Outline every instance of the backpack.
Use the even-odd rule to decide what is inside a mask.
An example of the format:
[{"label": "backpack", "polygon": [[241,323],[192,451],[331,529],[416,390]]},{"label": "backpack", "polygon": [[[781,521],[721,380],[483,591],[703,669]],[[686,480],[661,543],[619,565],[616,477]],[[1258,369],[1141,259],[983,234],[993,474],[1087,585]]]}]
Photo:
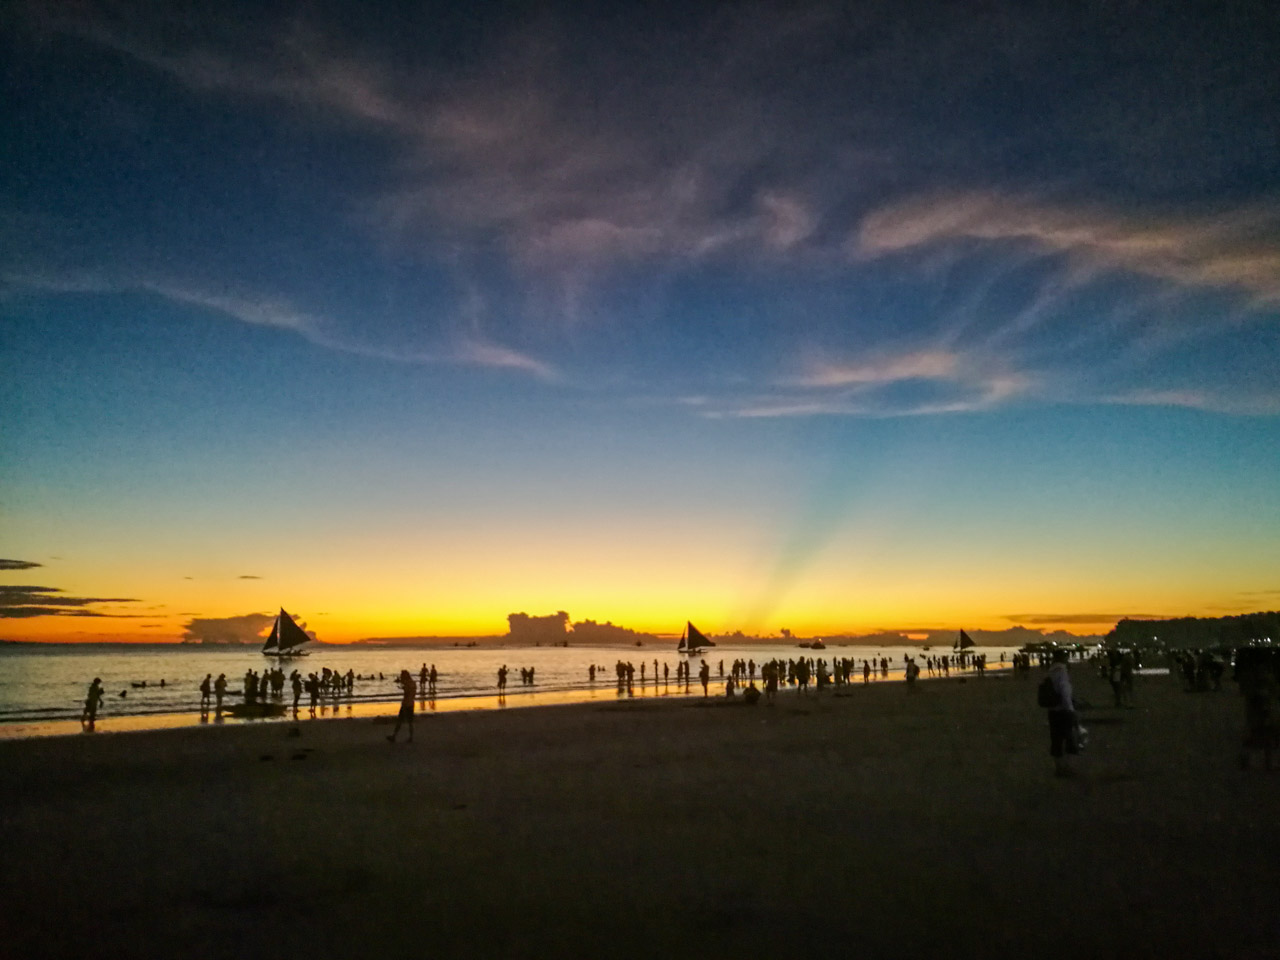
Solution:
[{"label": "backpack", "polygon": [[1049,709],[1056,708],[1060,706],[1059,702],[1060,698],[1050,676],[1045,676],[1037,687],[1037,702],[1039,707]]}]

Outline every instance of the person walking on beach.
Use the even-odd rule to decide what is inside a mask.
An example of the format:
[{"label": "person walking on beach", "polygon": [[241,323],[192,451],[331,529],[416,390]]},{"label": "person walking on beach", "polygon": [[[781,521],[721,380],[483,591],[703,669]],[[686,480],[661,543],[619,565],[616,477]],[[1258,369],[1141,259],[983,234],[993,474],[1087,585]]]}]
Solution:
[{"label": "person walking on beach", "polygon": [[291,684],[293,699],[292,711],[295,718],[297,713],[303,686],[301,676],[297,670],[294,670],[291,675]]},{"label": "person walking on beach", "polygon": [[100,678],[96,677],[89,686],[81,719],[82,725],[88,731],[94,730],[97,711],[103,698],[104,693]]},{"label": "person walking on beach", "polygon": [[400,671],[400,683],[402,687],[402,698],[400,710],[392,734],[387,737],[388,741],[395,742],[402,723],[408,723],[408,742],[413,742],[413,724],[415,705],[415,696],[416,690],[414,680],[408,669]]},{"label": "person walking on beach", "polygon": [[1068,658],[1067,650],[1058,650],[1053,652],[1053,661],[1045,681],[1051,691],[1047,707],[1050,738],[1050,753],[1054,760],[1055,776],[1064,777],[1073,775],[1067,756],[1078,754],[1078,741],[1076,733],[1077,715],[1075,711],[1072,686],[1067,664]]},{"label": "person walking on beach", "polygon": [[199,688],[201,697],[200,702],[200,708],[203,713],[207,713],[211,697],[211,674],[207,674],[201,683]]},{"label": "person walking on beach", "polygon": [[222,708],[222,702],[225,695],[227,682],[226,681],[225,673],[221,673],[214,684],[214,689],[216,704],[216,711],[221,714]]},{"label": "person walking on beach", "polygon": [[704,690],[704,697],[709,696],[708,689],[710,669],[705,660],[702,659],[699,674],[701,683]]},{"label": "person walking on beach", "polygon": [[915,684],[920,672],[920,668],[913,658],[908,658],[905,669],[905,676],[908,692],[913,692],[915,688]]}]

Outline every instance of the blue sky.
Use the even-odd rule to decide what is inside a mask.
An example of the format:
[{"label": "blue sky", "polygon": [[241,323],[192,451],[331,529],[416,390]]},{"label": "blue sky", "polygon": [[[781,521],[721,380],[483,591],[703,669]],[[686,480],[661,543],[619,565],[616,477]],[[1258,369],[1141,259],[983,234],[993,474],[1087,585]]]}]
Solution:
[{"label": "blue sky", "polygon": [[[112,630],[141,629],[138,603],[157,609],[148,629],[180,632],[181,616],[238,617],[313,589],[322,560],[361,585],[335,634],[497,629],[518,605],[679,625],[691,608],[721,629],[893,627],[1091,614],[1237,612],[1280,587],[1277,510],[1280,322],[1279,14],[1267,3],[1214,6],[861,4],[671,12],[631,4],[444,13],[414,4],[329,5],[21,4],[0,15],[4,54],[0,196],[1,496],[6,556],[43,565],[47,585],[80,597],[130,597],[131,604],[79,606]],[[275,563],[256,595],[217,591],[256,565],[261,539],[280,529],[309,539],[308,563]],[[208,590],[187,598],[164,578],[208,578]],[[678,573],[685,565],[708,573],[703,594]],[[22,631],[67,628],[24,613]]]}]

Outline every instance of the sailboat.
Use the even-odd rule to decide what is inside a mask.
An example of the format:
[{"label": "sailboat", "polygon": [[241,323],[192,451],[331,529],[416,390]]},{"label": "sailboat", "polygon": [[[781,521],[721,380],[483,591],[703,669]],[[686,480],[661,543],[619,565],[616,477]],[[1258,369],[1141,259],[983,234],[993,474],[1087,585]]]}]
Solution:
[{"label": "sailboat", "polygon": [[677,647],[678,652],[689,654],[695,654],[705,647],[712,647],[716,645],[699,631],[692,623],[687,621],[686,629],[681,638]]},{"label": "sailboat", "polygon": [[962,628],[953,647],[954,650],[961,651],[975,646],[974,642]]},{"label": "sailboat", "polygon": [[307,654],[300,647],[311,640],[310,636],[300,628],[286,611],[281,608],[262,650],[263,654],[268,656],[285,657],[303,656]]}]

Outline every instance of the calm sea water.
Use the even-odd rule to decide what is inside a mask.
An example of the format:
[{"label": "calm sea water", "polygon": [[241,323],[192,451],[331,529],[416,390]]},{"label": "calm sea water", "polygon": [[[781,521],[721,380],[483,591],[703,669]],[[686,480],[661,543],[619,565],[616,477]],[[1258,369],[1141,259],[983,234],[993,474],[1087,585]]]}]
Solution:
[{"label": "calm sea water", "polygon": [[[0,725],[79,718],[90,680],[101,677],[106,694],[99,718],[198,712],[199,684],[206,674],[227,674],[229,704],[240,700],[244,674],[251,669],[260,673],[276,663],[254,649],[165,644],[125,645],[45,645],[0,645]],[[673,679],[680,656],[669,647],[600,647],[418,647],[318,646],[305,657],[284,661],[284,671],[320,672],[324,666],[343,674],[350,670],[369,679],[356,681],[353,696],[341,702],[397,701],[401,693],[393,680],[406,668],[416,676],[422,664],[435,665],[439,675],[437,697],[443,699],[492,696],[498,668],[508,665],[508,699],[533,691],[566,693],[613,687],[615,665],[620,659],[635,664],[635,683],[640,684],[642,662],[649,687],[665,663]],[[853,657],[861,668],[863,657],[888,656],[891,679],[901,679],[904,652],[924,658],[921,648],[831,647],[824,651],[802,650],[793,645],[716,646],[705,657],[717,681],[721,660],[727,672],[733,659],[754,659],[757,664],[773,659]],[[1001,654],[1011,655],[1012,649],[976,648],[988,656],[989,667],[998,667]],[[521,685],[520,668],[535,668],[535,686]],[[604,668],[593,686],[587,676],[591,664]],[[690,658],[695,680],[700,658]]]}]

